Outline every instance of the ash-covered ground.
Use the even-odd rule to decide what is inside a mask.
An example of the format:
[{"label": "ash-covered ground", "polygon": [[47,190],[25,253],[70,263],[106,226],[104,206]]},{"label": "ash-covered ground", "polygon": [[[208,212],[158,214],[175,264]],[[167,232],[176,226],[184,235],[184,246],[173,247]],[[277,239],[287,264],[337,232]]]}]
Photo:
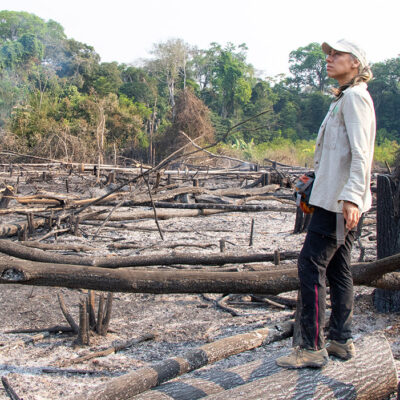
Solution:
[{"label": "ash-covered ground", "polygon": [[[112,332],[105,336],[91,335],[89,347],[73,347],[75,335],[53,334],[33,344],[23,345],[17,341],[27,339],[34,334],[13,334],[5,332],[14,329],[43,328],[55,325],[67,325],[59,307],[57,295],[61,293],[72,315],[78,321],[79,300],[87,295],[87,291],[52,287],[37,287],[12,284],[1,286],[0,295],[0,375],[6,376],[16,393],[25,400],[49,399],[53,400],[70,398],[77,394],[86,393],[99,384],[138,368],[184,353],[188,350],[218,339],[280,322],[292,318],[294,314],[294,309],[280,309],[267,304],[253,303],[249,295],[231,295],[226,304],[240,315],[233,316],[202,296],[185,294],[167,295],[115,293],[110,328]],[[181,217],[160,221],[165,241],[161,239],[154,220],[125,221],[123,230],[112,226],[105,226],[93,241],[93,237],[99,226],[81,225],[82,236],[78,237],[70,234],[59,235],[57,243],[85,244],[94,248],[83,255],[92,256],[112,254],[127,255],[181,252],[202,254],[218,252],[220,239],[226,240],[226,252],[238,253],[253,252],[272,253],[276,250],[300,251],[305,234],[292,234],[296,214],[284,212],[236,212],[197,217]],[[372,288],[356,287],[354,317],[354,338],[382,329],[391,345],[394,358],[400,360],[400,316],[394,313],[388,314],[376,313],[372,303]],[[154,333],[156,338],[107,356],[98,358],[68,367],[93,372],[97,374],[71,374],[62,372],[64,362],[93,351],[105,349],[117,341],[122,341],[138,337],[147,333]],[[231,357],[216,364],[222,367],[233,366],[256,360],[290,348],[291,338]],[[376,259],[375,216],[371,213],[366,219],[359,242],[355,244],[352,255],[353,263],[359,260],[362,245],[365,252],[364,261]],[[137,249],[121,250],[110,250],[109,243],[127,243],[138,244]],[[231,265],[239,271],[261,269],[260,265]],[[253,245],[249,246],[251,223],[254,217]],[[220,299],[220,294],[207,294],[207,299]],[[0,387],[0,400],[9,398]],[[24,193],[34,192],[35,188],[24,187]],[[296,292],[289,292],[282,295],[295,298]],[[3,223],[13,220],[11,216],[3,217]],[[54,243],[54,237],[50,237],[43,242]],[[281,267],[295,262],[281,261]],[[268,200],[268,204],[281,205],[276,201]],[[40,236],[46,232],[39,230],[35,235]],[[281,268],[271,264],[269,268]],[[5,261],[8,256],[1,256]]]}]

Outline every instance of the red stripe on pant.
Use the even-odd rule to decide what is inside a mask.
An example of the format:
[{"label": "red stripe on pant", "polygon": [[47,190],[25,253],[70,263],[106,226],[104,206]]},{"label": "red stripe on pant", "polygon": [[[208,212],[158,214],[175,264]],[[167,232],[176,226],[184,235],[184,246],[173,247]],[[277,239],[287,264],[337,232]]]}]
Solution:
[{"label": "red stripe on pant", "polygon": [[315,342],[315,349],[318,350],[318,346],[319,328],[319,312],[318,293],[318,289],[317,285],[314,286],[315,294],[315,306],[316,314],[315,319],[316,323]]}]

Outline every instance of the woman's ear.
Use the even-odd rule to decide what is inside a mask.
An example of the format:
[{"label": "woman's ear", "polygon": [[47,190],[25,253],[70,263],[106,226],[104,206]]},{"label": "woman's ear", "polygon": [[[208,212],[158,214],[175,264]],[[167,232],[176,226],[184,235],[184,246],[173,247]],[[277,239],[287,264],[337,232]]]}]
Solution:
[{"label": "woman's ear", "polygon": [[360,61],[358,59],[354,58],[353,59],[352,68],[359,70],[360,65]]}]

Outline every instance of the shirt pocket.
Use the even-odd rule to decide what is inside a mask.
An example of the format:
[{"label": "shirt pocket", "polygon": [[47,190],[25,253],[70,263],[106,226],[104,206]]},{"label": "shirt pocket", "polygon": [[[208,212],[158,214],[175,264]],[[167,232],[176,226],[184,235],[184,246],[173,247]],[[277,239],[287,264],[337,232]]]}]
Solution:
[{"label": "shirt pocket", "polygon": [[330,119],[327,124],[324,136],[324,147],[332,150],[336,148],[340,129],[340,125],[339,121],[336,120],[338,119]]}]

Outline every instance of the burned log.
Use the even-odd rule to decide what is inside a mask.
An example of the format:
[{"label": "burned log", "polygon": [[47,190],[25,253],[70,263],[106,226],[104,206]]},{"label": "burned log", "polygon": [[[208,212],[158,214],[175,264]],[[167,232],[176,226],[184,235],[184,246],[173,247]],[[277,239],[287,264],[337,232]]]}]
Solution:
[{"label": "burned log", "polygon": [[[277,294],[298,289],[299,285],[297,273],[297,268],[284,269],[267,272],[252,271],[244,272],[217,272],[180,270],[176,271],[168,271],[117,269],[103,268],[63,264],[38,263],[29,261],[1,260],[0,265],[0,283],[16,283],[28,285],[65,287],[72,288],[81,288],[115,292],[144,293],[242,293],[265,294]],[[354,283],[358,285],[375,286],[384,274],[397,270],[400,260],[400,254],[372,262],[355,264],[352,269]]]},{"label": "burned log", "polygon": [[81,400],[89,398],[95,400],[106,400],[129,399],[133,396],[149,389],[175,377],[228,357],[260,346],[268,336],[269,328],[255,330],[255,331],[226,338],[207,344],[192,350],[181,356],[171,358],[148,367],[141,368],[130,373],[114,379],[91,392],[82,396],[77,396],[74,400]]},{"label": "burned log", "polygon": [[[198,209],[194,210],[158,210],[157,215],[158,220],[164,220],[174,218],[191,217],[204,216],[227,212],[226,210],[213,210],[209,209],[199,210]],[[154,214],[153,210],[142,210],[138,209],[130,212],[122,212],[116,213],[109,217],[109,221],[122,221],[144,219],[150,219],[154,218]],[[102,220],[106,218],[106,216],[99,215],[86,219],[98,220]]]},{"label": "burned log", "polygon": [[13,187],[8,185],[2,192],[2,195],[0,199],[0,209],[7,209],[9,203],[13,197],[14,195],[14,189]]},{"label": "burned log", "polygon": [[[14,242],[0,239],[0,251],[8,255],[27,260],[60,264],[69,264],[95,266],[99,267],[112,268],[143,266],[184,264],[187,265],[217,265],[258,262],[267,262],[275,260],[273,254],[258,253],[248,254],[250,253],[241,254],[217,253],[204,255],[183,253],[169,254],[161,254],[141,256],[125,256],[103,257],[86,257],[75,255],[65,255],[52,253],[38,249],[29,248]],[[298,256],[297,252],[286,252],[281,254],[281,259],[294,259]]]},{"label": "burned log", "polygon": [[295,213],[297,209],[293,206],[274,206],[263,204],[240,205],[232,204],[221,204],[199,203],[190,204],[180,203],[156,202],[153,204],[158,208],[164,208],[187,209],[199,209],[203,210],[206,209],[223,210],[231,212],[246,212],[267,211],[284,212]]},{"label": "burned log", "polygon": [[391,349],[383,333],[366,336],[355,343],[358,349],[356,357],[346,362],[338,361],[331,361],[322,371],[309,368],[300,370],[293,370],[281,369],[270,364],[265,366],[268,376],[220,393],[205,397],[208,400],[252,400],[270,398],[276,400],[285,400],[289,398],[294,400],[307,399],[312,400],[332,398],[367,400],[384,400],[397,390],[397,373]]},{"label": "burned log", "polygon": [[[15,222],[17,223],[13,223],[0,225],[0,237],[9,237],[17,235],[18,233],[28,229],[28,223],[26,222]],[[46,223],[46,219],[44,218],[38,218],[33,221],[33,228],[36,229],[36,228],[44,226]]]},{"label": "burned log", "polygon": [[[328,366],[321,370],[310,369],[298,370],[285,370],[276,366],[275,359],[281,352],[250,363],[229,368],[217,367],[197,372],[196,377],[183,377],[161,385],[153,389],[133,397],[132,400],[163,400],[186,399],[196,400],[201,398],[226,399],[232,393],[232,399],[308,399],[350,399],[376,400],[383,399],[392,392],[396,382],[393,358],[389,345],[381,333],[375,333],[356,341],[357,355],[355,359],[347,362],[342,362],[332,358]],[[382,370],[374,372],[374,367],[379,370],[382,362]],[[237,395],[238,390],[242,393],[241,397]],[[384,354],[375,354],[381,350]],[[206,397],[212,394],[216,397]]]}]

